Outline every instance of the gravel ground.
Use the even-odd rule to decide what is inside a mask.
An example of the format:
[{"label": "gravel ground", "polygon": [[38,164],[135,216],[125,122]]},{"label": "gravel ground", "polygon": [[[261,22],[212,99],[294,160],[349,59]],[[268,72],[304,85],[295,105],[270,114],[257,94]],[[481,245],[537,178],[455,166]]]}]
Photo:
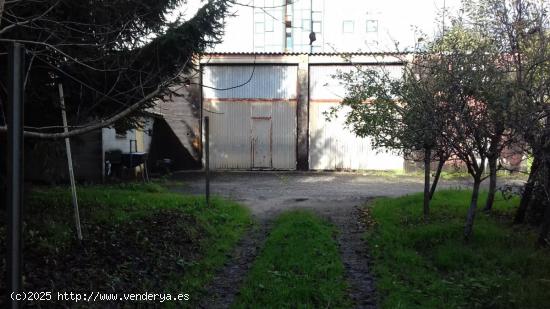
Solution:
[{"label": "gravel ground", "polygon": [[[279,172],[263,171],[261,172],[212,172],[211,177],[211,190],[212,194],[235,200],[250,208],[254,215],[261,218],[271,218],[284,210],[299,208],[310,208],[317,211],[326,208],[348,207],[360,204],[371,198],[385,196],[398,196],[423,191],[423,182],[421,178],[410,176],[374,176],[355,173],[325,172]],[[182,172],[174,175],[173,179],[185,183],[178,191],[189,194],[204,194],[204,172]],[[438,188],[456,188],[469,186],[469,181],[441,181]]]},{"label": "gravel ground", "polygon": [[[376,176],[358,173],[322,172],[263,172],[212,172],[211,177],[211,194],[238,201],[250,209],[257,222],[256,227],[246,235],[235,249],[226,265],[219,271],[212,285],[208,290],[210,295],[201,303],[203,308],[228,308],[235,298],[242,283],[269,232],[270,222],[281,212],[293,209],[309,209],[332,222],[339,230],[337,239],[349,286],[349,295],[355,304],[355,308],[376,308],[375,283],[370,268],[370,259],[368,253],[368,246],[361,237],[366,229],[359,218],[358,206],[362,205],[374,198],[384,196],[399,196],[423,191],[423,180],[415,176]],[[188,194],[204,194],[204,172],[182,172],[174,175],[172,179],[183,182],[182,187],[174,190]],[[464,188],[470,186],[470,182],[463,180],[445,181],[441,180],[438,188]]]}]

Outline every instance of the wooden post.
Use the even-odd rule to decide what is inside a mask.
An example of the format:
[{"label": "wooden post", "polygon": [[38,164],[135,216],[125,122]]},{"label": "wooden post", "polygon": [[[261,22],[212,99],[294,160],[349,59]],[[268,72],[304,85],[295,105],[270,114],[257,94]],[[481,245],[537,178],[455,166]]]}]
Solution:
[{"label": "wooden post", "polygon": [[[71,186],[72,195],[72,199],[74,211],[75,223],[77,235],[78,240],[81,241],[83,239],[82,234],[80,220],[78,202],[74,174],[70,141],[68,137],[66,137],[65,140],[66,149],[68,165],[69,174]],[[59,83],[58,86],[60,101],[64,131],[66,134],[68,131],[68,126],[64,98],[63,87],[61,83]]]},{"label": "wooden post", "polygon": [[210,206],[210,179],[209,158],[209,118],[207,115],[204,119],[205,141],[205,171],[206,189],[205,187],[206,202],[207,206]]},{"label": "wooden post", "polygon": [[10,296],[11,294],[21,292],[21,268],[22,260],[21,253],[22,249],[21,230],[21,207],[23,200],[23,184],[24,180],[23,171],[23,153],[24,141],[23,137],[24,109],[24,101],[23,97],[24,93],[23,85],[24,73],[24,46],[15,42],[8,50],[9,55],[8,60],[9,64],[8,73],[9,77],[8,86],[8,135],[7,139],[8,145],[7,213],[7,286],[8,295],[6,301],[10,304],[9,308],[19,308],[19,302]]}]

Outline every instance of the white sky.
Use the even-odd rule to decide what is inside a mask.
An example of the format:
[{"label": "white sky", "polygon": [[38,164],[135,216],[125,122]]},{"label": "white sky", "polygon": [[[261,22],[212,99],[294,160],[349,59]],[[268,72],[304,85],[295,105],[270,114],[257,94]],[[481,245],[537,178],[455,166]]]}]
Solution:
[{"label": "white sky", "polygon": [[[386,37],[386,42],[390,38],[401,42],[401,47],[406,47],[416,40],[411,30],[412,25],[428,35],[433,35],[437,30],[440,25],[436,20],[438,13],[445,6],[449,12],[456,12],[460,4],[461,0],[325,0],[325,7],[332,7],[341,4],[347,7],[381,11],[385,25],[378,31],[385,32],[380,34]],[[245,51],[242,46],[249,46],[253,43],[247,44],[242,40],[247,40],[252,38],[241,34],[250,32],[250,28],[253,22],[249,19],[251,15],[252,8],[234,5],[230,10],[231,13],[236,13],[237,17],[231,17],[227,19],[226,34],[226,38],[219,48],[230,51]],[[184,14],[185,19],[193,16],[197,10],[204,4],[205,0],[188,0],[187,3],[182,5],[177,11]],[[333,12],[333,10],[324,14],[335,14],[342,15],[342,19],[350,13],[356,13],[345,9],[339,11]],[[245,4],[253,3],[253,0],[235,0]]]}]

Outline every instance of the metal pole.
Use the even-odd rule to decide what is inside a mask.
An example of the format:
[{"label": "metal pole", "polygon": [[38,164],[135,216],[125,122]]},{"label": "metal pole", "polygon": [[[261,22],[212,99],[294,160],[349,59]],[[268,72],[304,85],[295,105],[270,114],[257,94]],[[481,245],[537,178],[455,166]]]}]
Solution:
[{"label": "metal pole", "polygon": [[445,22],[446,6],[446,0],[443,0],[443,4],[442,21],[442,32],[444,36],[445,33]]},{"label": "metal pole", "polygon": [[[313,31],[313,0],[310,0],[310,33],[314,32]],[[313,42],[311,42],[310,45],[310,51],[308,52],[312,53],[313,51],[313,45],[312,47]]]},{"label": "metal pole", "polygon": [[14,43],[9,50],[9,65],[8,106],[9,110],[8,115],[8,170],[7,205],[8,209],[7,224],[7,280],[8,293],[7,298],[9,300],[10,308],[19,308],[19,303],[11,297],[13,293],[17,293],[21,291],[21,265],[22,261],[21,254],[22,249],[21,232],[21,208],[23,196],[23,149],[24,145],[23,134],[23,117],[24,111],[23,100],[24,88],[23,90],[24,50],[23,44]]},{"label": "metal pole", "polygon": [[205,191],[206,197],[206,203],[208,207],[210,204],[210,179],[209,158],[209,118],[207,115],[204,119],[205,131],[205,171],[206,187]]},{"label": "metal pole", "polygon": [[[70,141],[67,136],[65,139],[66,150],[68,165],[71,188],[72,195],[72,199],[74,211],[75,223],[78,241],[82,241],[83,237],[82,236],[81,226],[79,212],[78,201],[76,189],[74,173]],[[61,83],[59,83],[58,86],[60,101],[64,131],[66,134],[68,131],[68,125],[67,121],[65,105],[63,87]]]}]

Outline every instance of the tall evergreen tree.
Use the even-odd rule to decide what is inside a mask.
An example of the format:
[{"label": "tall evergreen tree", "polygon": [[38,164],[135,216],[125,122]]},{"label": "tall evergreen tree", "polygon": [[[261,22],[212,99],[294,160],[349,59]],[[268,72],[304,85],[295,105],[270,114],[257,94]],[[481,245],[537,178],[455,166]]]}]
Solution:
[{"label": "tall evergreen tree", "polygon": [[[224,0],[210,0],[191,18],[185,21],[181,16],[171,23],[166,16],[177,8],[186,5],[185,0],[120,0],[114,1],[92,0],[81,1],[63,0],[51,0],[31,1],[13,0],[5,3],[0,26],[0,62],[5,65],[7,60],[6,51],[11,42],[22,42],[27,49],[25,87],[27,136],[44,137],[61,137],[57,83],[64,83],[67,111],[73,126],[80,126],[70,133],[77,134],[108,125],[116,120],[117,124],[124,127],[136,126],[140,115],[157,100],[168,94],[171,86],[182,81],[182,73],[189,73],[193,66],[193,56],[220,41],[223,33],[223,19],[228,6]],[[0,79],[0,98],[5,111],[7,77],[4,72]]]}]

